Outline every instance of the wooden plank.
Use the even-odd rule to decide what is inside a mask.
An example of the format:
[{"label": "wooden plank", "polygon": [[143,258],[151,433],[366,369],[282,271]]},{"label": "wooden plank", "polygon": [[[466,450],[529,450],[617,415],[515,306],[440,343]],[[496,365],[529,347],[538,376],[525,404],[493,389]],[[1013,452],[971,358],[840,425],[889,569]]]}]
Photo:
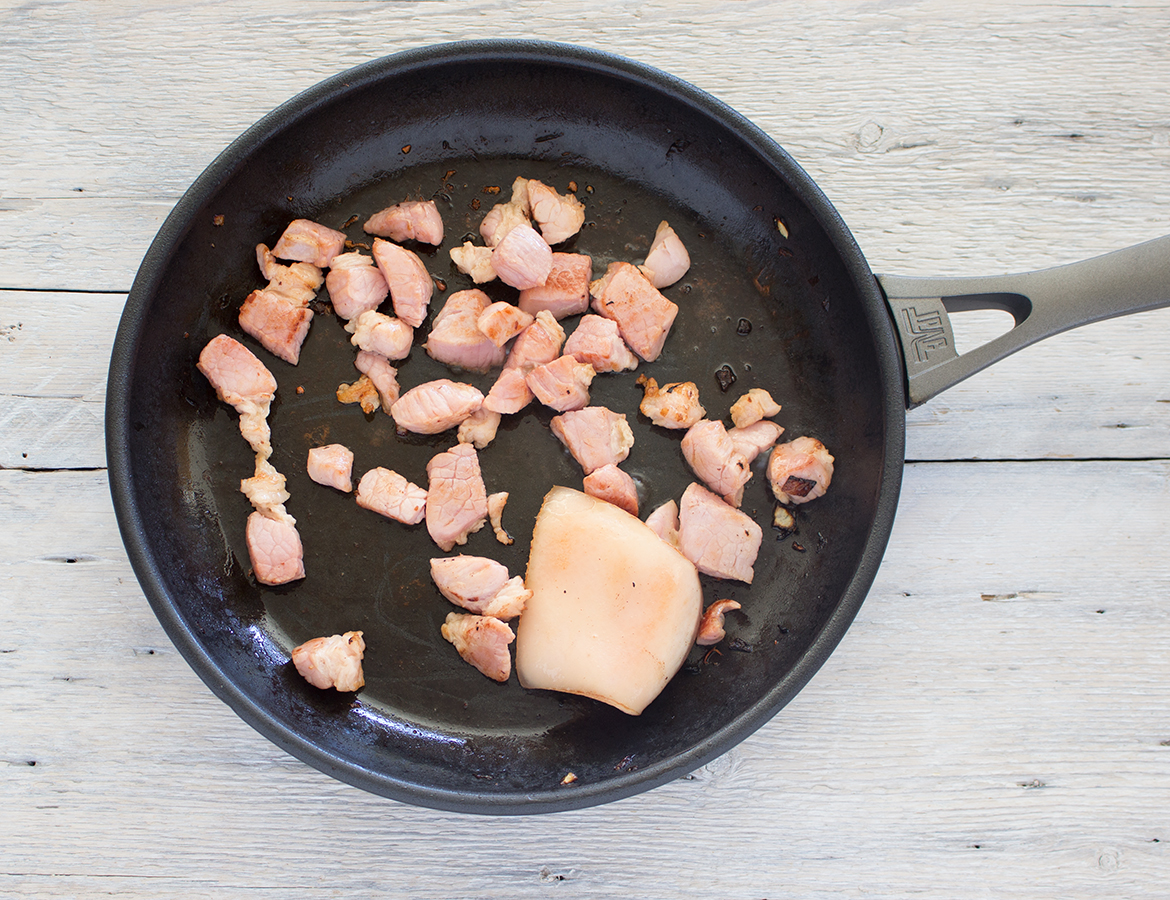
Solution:
[{"label": "wooden plank", "polygon": [[[835,202],[877,271],[904,274],[981,274],[1068,262],[1157,236],[1167,228],[1170,133],[1162,100],[1170,75],[1170,10],[1146,6],[1128,16],[1095,4],[984,4],[960,11],[965,27],[955,28],[955,5],[941,0],[908,6],[856,2],[775,3],[657,2],[625,7],[586,0],[573,13],[540,1],[512,10],[493,2],[387,4],[304,2],[294,15],[275,0],[250,3],[246,12],[229,4],[122,3],[94,5],[70,2],[12,6],[0,11],[0,85],[4,86],[6,127],[0,135],[0,225],[10,238],[0,245],[0,272],[20,271],[20,281],[0,277],[0,287],[125,291],[163,216],[197,175],[233,138],[284,100],[347,67],[393,51],[486,33],[553,38],[627,55],[691,80],[737,109],[787,148]],[[279,55],[258,35],[281,36]],[[79,35],[84,35],[84,62],[78,60]],[[63,266],[63,248],[78,248]]]},{"label": "wooden plank", "polygon": [[962,899],[1011,895],[1077,898],[1162,896],[1167,868],[1167,745],[1170,564],[1161,550],[1170,522],[1170,463],[923,464],[911,466],[885,565],[856,623],[825,667],[781,715],[737,748],[689,777],[615,805],[535,819],[488,820],[416,809],[360,793],[290,759],[243,724],[200,683],[169,645],[137,587],[120,547],[102,473],[0,473],[0,501],[9,516],[0,539],[0,803],[0,893],[22,896],[282,896],[301,888],[350,898],[390,892],[420,897],[545,896],[553,888],[579,897],[924,895]]},{"label": "wooden plank", "polygon": [[104,423],[105,384],[112,345],[125,295],[21,291],[0,291],[0,468],[92,468],[105,466]]}]

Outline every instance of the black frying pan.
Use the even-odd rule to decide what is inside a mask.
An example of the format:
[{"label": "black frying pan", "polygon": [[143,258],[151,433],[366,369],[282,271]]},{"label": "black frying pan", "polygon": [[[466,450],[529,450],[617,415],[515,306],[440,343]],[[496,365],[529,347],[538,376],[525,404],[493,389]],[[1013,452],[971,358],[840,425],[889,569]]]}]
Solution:
[{"label": "black frying pan", "polygon": [[[739,742],[783,707],[823,663],[851,623],[875,575],[892,525],[903,465],[904,410],[1017,347],[1074,324],[1167,303],[1170,259],[1166,241],[1048,273],[960,283],[885,279],[890,305],[844,224],[807,175],[761,131],[706,94],[656,70],[594,51],[541,43],[485,42],[412,51],[357,67],[302,94],[270,114],[229,147],[181,199],[148,252],[129,297],[113,351],[108,390],[107,444],[113,500],[132,564],[164,628],[200,677],[246,721],[296,757],[360,788],[428,807],[505,814],[563,810],[619,799],[687,773]],[[741,601],[717,654],[696,648],[682,671],[640,718],[590,700],[490,682],[459,659],[438,630],[450,607],[430,582],[426,561],[438,553],[422,526],[402,527],[309,480],[304,467],[308,447],[337,440],[356,450],[355,475],[383,464],[424,485],[426,460],[455,441],[453,435],[399,437],[389,417],[338,404],[334,389],[356,378],[348,336],[323,302],[295,369],[264,352],[236,325],[239,303],[261,282],[252,251],[259,240],[271,245],[291,218],[309,217],[368,242],[359,225],[375,210],[404,198],[436,198],[446,222],[442,248],[417,248],[442,287],[431,306],[471,283],[452,267],[446,250],[461,241],[518,175],[540,178],[563,192],[572,180],[587,206],[587,224],[571,246],[593,256],[598,273],[613,259],[640,260],[659,220],[669,219],[692,253],[692,271],[666,293],[683,308],[661,359],[640,369],[660,381],[695,380],[710,417],[726,417],[730,403],[749,387],[764,386],[785,405],[778,419],[789,434],[818,436],[837,457],[837,471],[828,495],[797,510],[797,534],[776,532],[761,459],[743,505],[766,529],[753,586],[704,578],[705,603],[726,596]],[[237,486],[253,465],[235,420],[194,367],[200,348],[221,331],[246,340],[280,383],[272,415],[276,467],[288,476],[292,511],[305,542],[307,578],[291,586],[264,589],[251,579],[242,530],[250,508]],[[498,439],[480,454],[488,490],[512,493],[504,518],[517,543],[505,548],[485,528],[462,550],[492,556],[522,574],[540,498],[553,483],[579,487],[582,473],[548,430],[551,412],[533,407],[504,421]],[[639,481],[643,512],[679,495],[691,479],[675,433],[654,427],[636,413],[641,394],[631,375],[597,377],[592,401],[628,413],[637,441],[625,468]],[[355,696],[311,688],[289,664],[290,647],[308,638],[352,629],[366,633],[365,688]],[[1021,326],[977,353],[955,358],[946,312],[966,305],[1009,309]],[[404,387],[451,374],[417,348],[398,373]],[[469,378],[486,391],[492,376]],[[515,295],[494,284],[494,299]]]}]

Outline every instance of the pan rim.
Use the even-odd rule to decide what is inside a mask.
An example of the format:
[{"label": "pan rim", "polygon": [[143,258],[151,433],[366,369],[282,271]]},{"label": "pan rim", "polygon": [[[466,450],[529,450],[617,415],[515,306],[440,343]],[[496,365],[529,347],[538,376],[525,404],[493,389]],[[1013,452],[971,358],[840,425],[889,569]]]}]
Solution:
[{"label": "pan rim", "polygon": [[[877,283],[849,229],[817,185],[773,139],[717,98],[654,67],[597,50],[556,42],[500,39],[454,42],[407,50],[366,62],[319,82],[271,111],[228,145],[196,179],[173,208],[148,249],[127,298],[113,346],[108,377],[105,421],[108,476],[118,525],[133,568],[151,606],[171,641],[207,686],[243,720],[289,754],[339,780],[381,796],[439,810],[499,815],[567,811],[619,800],[656,787],[688,773],[726,752],[766,723],[801,690],[829,657],[854,619],[875,578],[892,528],[904,468],[905,408],[901,362],[892,325]],[[129,395],[145,314],[166,268],[191,226],[194,213],[263,146],[289,125],[348,94],[385,78],[436,65],[481,62],[486,59],[576,67],[623,78],[684,101],[740,139],[777,171],[826,232],[858,294],[872,335],[884,402],[885,448],[875,510],[857,569],[826,623],[792,669],[758,701],[727,726],[706,736],[683,753],[598,783],[531,791],[499,791],[483,794],[419,784],[330,753],[288,728],[235,685],[226,675],[176,608],[151,549],[142,515],[136,502],[129,448]]]}]

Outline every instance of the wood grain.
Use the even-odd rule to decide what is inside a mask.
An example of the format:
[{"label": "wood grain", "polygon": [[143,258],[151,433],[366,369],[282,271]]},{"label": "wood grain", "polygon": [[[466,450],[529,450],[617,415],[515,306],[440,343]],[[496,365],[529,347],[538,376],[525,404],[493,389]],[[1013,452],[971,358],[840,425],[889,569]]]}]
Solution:
[{"label": "wood grain", "polygon": [[[781,143],[830,196],[876,272],[910,275],[985,275],[1065,263],[1170,233],[1170,4],[1049,2],[690,0],[606,3],[590,0],[205,2],[0,3],[0,594],[0,897],[355,897],[715,897],[1160,898],[1170,883],[1170,561],[1170,309],[1102,323],[1052,338],[994,366],[909,414],[905,487],[884,565],[859,616],[832,658],[782,714],[722,758],[660,789],[595,810],[495,821],[417,809],[359,792],[295,761],[247,727],[199,681],[165,636],[136,582],[118,535],[106,482],[102,419],[109,353],[127,290],[154,235],[187,186],[244,129],[289,97],[344,68],[413,46],[483,37],[539,37],[604,49],[657,66],[716,95]],[[991,314],[956,318],[960,341],[976,344],[1003,327]]]}]

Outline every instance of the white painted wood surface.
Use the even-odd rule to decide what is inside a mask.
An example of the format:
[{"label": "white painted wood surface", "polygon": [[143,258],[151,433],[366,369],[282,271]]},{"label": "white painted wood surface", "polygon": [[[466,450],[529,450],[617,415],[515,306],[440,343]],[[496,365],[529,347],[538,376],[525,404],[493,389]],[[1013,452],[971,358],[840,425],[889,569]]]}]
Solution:
[{"label": "white painted wood surface", "polygon": [[[887,558],[862,613],[835,654],[794,702],[756,735],[691,777],[629,800],[582,812],[500,821],[420,810],[358,792],[294,761],[252,731],[207,690],[168,643],[133,577],[116,529],[106,483],[101,419],[108,351],[123,301],[151,238],[182,191],[232,138],[282,100],[347,66],[407,47],[476,36],[536,36],[604,48],[662,67],[712,92],[774,135],[824,187],[877,271],[901,274],[983,274],[1061,264],[1170,232],[1170,7],[1163,3],[754,2],[353,2],[164,3],[0,2],[0,638],[0,896],[35,897],[451,897],[1167,897],[1170,873],[1170,309],[1097,324],[1029,348],[909,414],[906,484]],[[961,334],[986,335],[995,326],[986,316]]]}]

